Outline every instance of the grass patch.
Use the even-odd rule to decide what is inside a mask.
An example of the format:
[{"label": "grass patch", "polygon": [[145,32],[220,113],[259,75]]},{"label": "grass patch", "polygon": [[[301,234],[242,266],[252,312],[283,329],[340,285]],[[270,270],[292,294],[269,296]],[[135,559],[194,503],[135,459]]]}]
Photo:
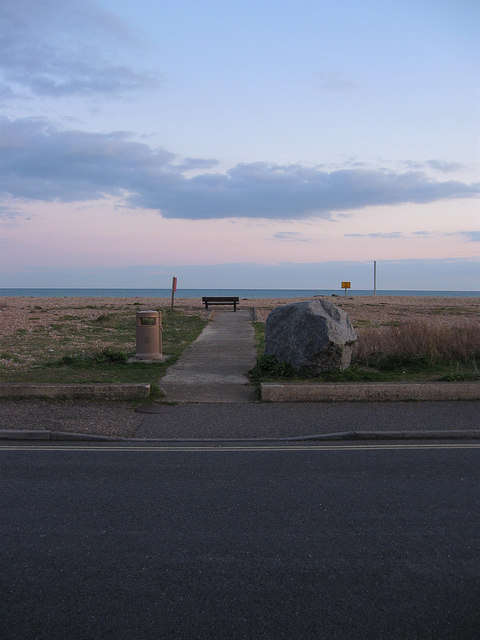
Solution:
[{"label": "grass patch", "polygon": [[326,373],[316,378],[316,380],[326,382],[382,382],[386,381],[386,376],[380,372],[372,370],[367,370],[360,367],[352,366],[343,371]]},{"label": "grass patch", "polygon": [[358,320],[357,320],[352,323],[354,328],[363,327],[371,327],[376,326],[370,320],[364,319],[360,319]]},{"label": "grass patch", "polygon": [[35,331],[20,330],[0,340],[0,353],[16,356],[16,362],[9,361],[0,365],[0,380],[4,382],[142,382],[157,383],[170,364],[174,363],[182,352],[201,332],[207,323],[205,319],[195,316],[188,316],[177,310],[164,310],[162,314],[162,352],[170,357],[164,363],[127,363],[128,356],[135,354],[135,315],[127,311],[122,311],[103,314],[94,319],[73,317],[47,327],[37,327]]},{"label": "grass patch", "polygon": [[49,363],[45,366],[63,366],[65,365],[75,367],[88,367],[100,365],[107,365],[126,364],[128,359],[126,354],[122,352],[114,350],[108,346],[98,351],[94,351],[93,353],[66,355],[55,362]]},{"label": "grass patch", "polygon": [[255,366],[249,373],[249,374],[252,379],[257,381],[266,378],[274,378],[285,379],[292,378],[296,375],[293,369],[289,364],[279,362],[272,356],[266,355],[262,355],[257,358]]},{"label": "grass patch", "polygon": [[258,357],[262,356],[264,352],[265,346],[265,324],[262,322],[254,322],[253,325],[254,329],[255,341],[255,346]]},{"label": "grass patch", "polygon": [[477,372],[466,372],[462,373],[452,373],[444,375],[439,378],[440,381],[453,382],[463,382],[470,381],[468,382],[480,381],[480,374]]}]

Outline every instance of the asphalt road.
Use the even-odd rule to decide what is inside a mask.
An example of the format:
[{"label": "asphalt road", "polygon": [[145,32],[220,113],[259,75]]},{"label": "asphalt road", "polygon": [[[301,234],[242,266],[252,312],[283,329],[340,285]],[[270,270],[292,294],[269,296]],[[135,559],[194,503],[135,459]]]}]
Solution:
[{"label": "asphalt road", "polygon": [[457,402],[391,402],[271,403],[181,404],[176,406],[154,405],[141,408],[143,419],[135,434],[138,438],[177,438],[181,439],[224,438],[267,438],[293,437],[350,431],[386,431],[459,430],[478,429],[480,425],[480,401]]},{"label": "asphalt road", "polygon": [[321,639],[477,639],[480,626],[480,450],[477,445],[433,445],[296,447],[287,448],[219,447],[208,450],[199,449],[110,446],[36,446],[0,448],[1,546],[0,581],[0,635],[3,639],[114,638],[256,639],[260,638]]},{"label": "asphalt road", "polygon": [[480,401],[403,402],[251,403],[190,403],[174,405],[157,404],[140,407],[136,410],[126,403],[89,401],[1,400],[0,405],[0,429],[29,431],[48,430],[59,432],[72,432],[95,435],[163,439],[282,438],[351,431],[398,431],[467,430],[478,429],[480,425]]}]

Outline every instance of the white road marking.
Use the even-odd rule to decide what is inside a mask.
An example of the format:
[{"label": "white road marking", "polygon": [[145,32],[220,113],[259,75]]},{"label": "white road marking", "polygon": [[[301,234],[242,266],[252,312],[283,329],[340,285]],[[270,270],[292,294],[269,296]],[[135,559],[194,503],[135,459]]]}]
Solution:
[{"label": "white road marking", "polygon": [[135,446],[115,446],[109,445],[101,446],[95,445],[91,446],[74,444],[70,445],[57,445],[53,444],[37,445],[0,445],[0,451],[48,451],[107,452],[239,452],[262,451],[276,452],[281,451],[354,451],[377,450],[414,450],[437,449],[480,449],[480,443],[424,443],[422,444],[363,444],[341,445],[280,445],[276,446],[268,445],[264,446],[254,445],[203,445],[191,446],[183,445],[161,446],[157,445]]}]

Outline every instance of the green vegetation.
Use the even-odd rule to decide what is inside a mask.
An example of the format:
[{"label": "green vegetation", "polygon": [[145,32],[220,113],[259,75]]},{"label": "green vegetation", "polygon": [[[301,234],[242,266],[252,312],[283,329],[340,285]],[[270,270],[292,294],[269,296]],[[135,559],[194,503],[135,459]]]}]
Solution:
[{"label": "green vegetation", "polygon": [[266,355],[262,355],[257,358],[255,366],[249,373],[252,379],[256,380],[260,380],[266,377],[271,378],[280,378],[285,379],[294,377],[294,371],[290,365],[286,363],[280,363],[272,356]]},{"label": "green vegetation", "polygon": [[128,359],[126,354],[122,352],[113,350],[109,347],[102,348],[104,349],[88,353],[65,355],[61,357],[58,361],[54,361],[50,363],[47,362],[45,366],[49,367],[64,366],[69,366],[81,368],[102,365],[107,365],[126,364]]},{"label": "green vegetation", "polygon": [[369,320],[364,319],[360,319],[358,320],[357,320],[352,323],[354,328],[365,327],[369,327],[376,326]]},{"label": "green vegetation", "polygon": [[208,321],[196,316],[188,316],[177,310],[161,310],[163,331],[162,330],[163,353],[169,356],[166,362],[153,364],[140,362],[127,364],[128,357],[134,354],[136,337],[135,315],[130,311],[112,311],[92,319],[79,318],[75,316],[66,316],[46,327],[37,327],[31,332],[21,329],[0,340],[0,381],[5,382],[140,382],[157,383],[168,367],[176,361],[181,353],[202,331]]},{"label": "green vegetation", "polygon": [[265,324],[262,322],[254,322],[253,324],[255,335],[255,347],[257,352],[257,356],[263,355],[265,347]]},{"label": "green vegetation", "polygon": [[[309,378],[308,381],[324,382],[407,381],[473,381],[480,380],[480,373],[476,363],[480,361],[480,327],[476,321],[453,327],[433,327],[427,323],[400,323],[396,321],[379,327],[363,325],[359,334],[358,344],[350,367],[345,371],[325,374]],[[257,353],[257,362],[249,375],[256,381],[305,381],[305,377],[296,375],[288,364],[277,362],[273,356],[264,356],[265,330],[263,323],[255,323]]]}]

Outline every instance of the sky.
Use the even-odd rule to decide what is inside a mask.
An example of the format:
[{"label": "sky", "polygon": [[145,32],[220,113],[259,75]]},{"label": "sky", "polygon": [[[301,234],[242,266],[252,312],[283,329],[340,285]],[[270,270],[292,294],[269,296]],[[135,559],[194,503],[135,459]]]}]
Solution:
[{"label": "sky", "polygon": [[179,288],[340,288],[341,281],[351,281],[353,290],[373,287],[373,261],[377,262],[378,289],[480,290],[480,6],[476,0],[339,0],[241,0],[0,0],[0,287],[168,287],[177,275]]}]

